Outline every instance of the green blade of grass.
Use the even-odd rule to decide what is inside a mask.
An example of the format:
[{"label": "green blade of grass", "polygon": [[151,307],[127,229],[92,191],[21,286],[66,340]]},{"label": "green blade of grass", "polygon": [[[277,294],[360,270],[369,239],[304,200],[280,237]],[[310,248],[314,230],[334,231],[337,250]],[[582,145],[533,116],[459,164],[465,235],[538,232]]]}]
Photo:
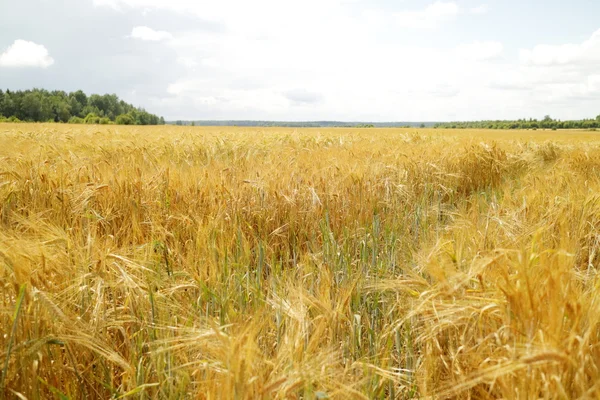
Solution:
[{"label": "green blade of grass", "polygon": [[10,357],[10,355],[18,323],[18,319],[23,302],[26,288],[26,284],[22,284],[20,288],[18,298],[13,316],[13,323],[11,332],[8,343],[5,361],[0,382],[0,393],[2,393],[2,398],[5,398],[5,380],[8,372],[8,368]]}]

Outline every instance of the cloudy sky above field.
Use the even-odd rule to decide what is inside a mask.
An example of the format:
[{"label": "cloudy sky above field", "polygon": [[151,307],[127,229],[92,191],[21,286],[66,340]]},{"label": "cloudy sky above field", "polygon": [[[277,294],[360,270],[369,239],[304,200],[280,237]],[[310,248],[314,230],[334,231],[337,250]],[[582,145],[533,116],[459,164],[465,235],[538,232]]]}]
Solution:
[{"label": "cloudy sky above field", "polygon": [[591,117],[600,114],[600,2],[596,0],[457,0],[453,1],[393,0],[219,0],[0,0],[0,88],[21,89],[36,87],[72,91],[80,88],[89,93],[111,93],[168,119],[218,119],[419,121],[541,117],[548,114],[561,119]]}]

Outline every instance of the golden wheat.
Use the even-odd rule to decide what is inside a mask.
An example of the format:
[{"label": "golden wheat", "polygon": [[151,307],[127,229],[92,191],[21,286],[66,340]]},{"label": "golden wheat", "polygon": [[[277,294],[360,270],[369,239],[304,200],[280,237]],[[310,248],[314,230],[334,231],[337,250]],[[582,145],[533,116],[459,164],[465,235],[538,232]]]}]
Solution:
[{"label": "golden wheat", "polygon": [[1,124],[0,137],[0,392],[4,398],[154,398],[247,399],[266,398],[600,398],[600,303],[598,299],[600,252],[600,134],[588,132],[513,132],[382,129],[284,129],[147,127],[143,128]]}]

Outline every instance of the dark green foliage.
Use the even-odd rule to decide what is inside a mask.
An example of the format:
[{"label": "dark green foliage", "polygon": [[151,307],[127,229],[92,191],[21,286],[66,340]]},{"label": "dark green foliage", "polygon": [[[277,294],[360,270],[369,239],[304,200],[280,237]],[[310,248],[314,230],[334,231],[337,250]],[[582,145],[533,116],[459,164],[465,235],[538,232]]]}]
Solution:
[{"label": "dark green foliage", "polygon": [[164,119],[149,113],[143,109],[135,107],[122,101],[115,94],[95,95],[88,96],[80,90],[70,93],[62,91],[49,91],[41,89],[23,91],[0,91],[0,115],[5,117],[0,119],[9,121],[46,122],[82,123],[99,124],[119,123],[119,116],[126,115],[120,119],[124,124],[151,125],[164,124]]},{"label": "dark green foliage", "polygon": [[459,122],[437,123],[434,128],[470,129],[530,129],[534,130],[541,129],[548,129],[552,130],[565,129],[595,129],[600,127],[600,115],[594,119],[589,119],[566,121],[552,119],[548,114],[542,120],[532,119],[521,119],[512,121],[508,120],[491,120],[479,121]]},{"label": "dark green foliage", "polygon": [[91,112],[87,114],[84,120],[84,123],[87,124],[98,124],[100,121],[100,117],[94,113],[92,112]]},{"label": "dark green foliage", "polygon": [[121,114],[116,117],[115,123],[119,125],[135,125],[135,120],[131,114]]},{"label": "dark green foliage", "polygon": [[84,119],[76,116],[72,116],[68,121],[69,124],[83,124],[85,122]]}]

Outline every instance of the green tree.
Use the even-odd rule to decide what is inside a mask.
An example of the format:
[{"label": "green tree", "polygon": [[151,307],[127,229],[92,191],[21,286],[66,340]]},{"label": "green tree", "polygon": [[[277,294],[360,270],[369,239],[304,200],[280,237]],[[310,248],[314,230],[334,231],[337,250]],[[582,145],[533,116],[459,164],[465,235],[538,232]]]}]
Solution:
[{"label": "green tree", "polygon": [[69,103],[67,98],[62,96],[54,96],[52,99],[52,106],[53,112],[55,116],[55,121],[60,122],[67,122],[71,117],[71,106]]},{"label": "green tree", "polygon": [[22,101],[22,113],[25,120],[30,121],[38,121],[48,118],[43,118],[42,111],[42,104],[39,97],[33,92],[29,92],[23,96]]},{"label": "green tree", "polygon": [[17,110],[17,108],[11,92],[7,90],[5,94],[1,104],[0,105],[0,113],[6,117],[10,117],[16,114]]},{"label": "green tree", "polygon": [[100,118],[97,114],[93,113],[89,113],[84,119],[84,123],[87,124],[99,124],[100,122]]},{"label": "green tree", "polygon": [[164,120],[155,115],[126,103],[114,94],[99,95],[95,94],[88,97],[82,90],[70,93],[63,91],[49,91],[41,89],[22,91],[0,91],[0,114],[9,117],[14,117],[21,120],[42,122],[40,121],[60,122],[79,121],[71,117],[77,117],[83,120],[89,115],[88,122],[93,123],[100,123],[100,118],[106,118],[112,123],[118,115],[130,114],[133,118],[135,124],[146,125],[156,125],[164,122]]},{"label": "green tree", "polygon": [[83,106],[86,106],[88,103],[88,98],[86,94],[83,91],[79,90],[75,92],[72,92],[69,96],[75,98],[77,102]]},{"label": "green tree", "polygon": [[87,106],[87,95],[80,90],[69,94],[69,102],[71,106],[71,110],[72,114],[76,116],[82,117],[84,116],[82,113],[84,107]]},{"label": "green tree", "polygon": [[77,116],[74,116],[70,118],[68,122],[70,124],[81,124],[85,123],[84,119]]},{"label": "green tree", "polygon": [[89,104],[82,108],[81,114],[85,117],[90,114],[94,114],[98,116],[104,116],[102,112],[96,107]]},{"label": "green tree", "polygon": [[115,122],[119,125],[134,125],[135,123],[135,119],[133,118],[131,114],[122,114],[117,116]]}]

